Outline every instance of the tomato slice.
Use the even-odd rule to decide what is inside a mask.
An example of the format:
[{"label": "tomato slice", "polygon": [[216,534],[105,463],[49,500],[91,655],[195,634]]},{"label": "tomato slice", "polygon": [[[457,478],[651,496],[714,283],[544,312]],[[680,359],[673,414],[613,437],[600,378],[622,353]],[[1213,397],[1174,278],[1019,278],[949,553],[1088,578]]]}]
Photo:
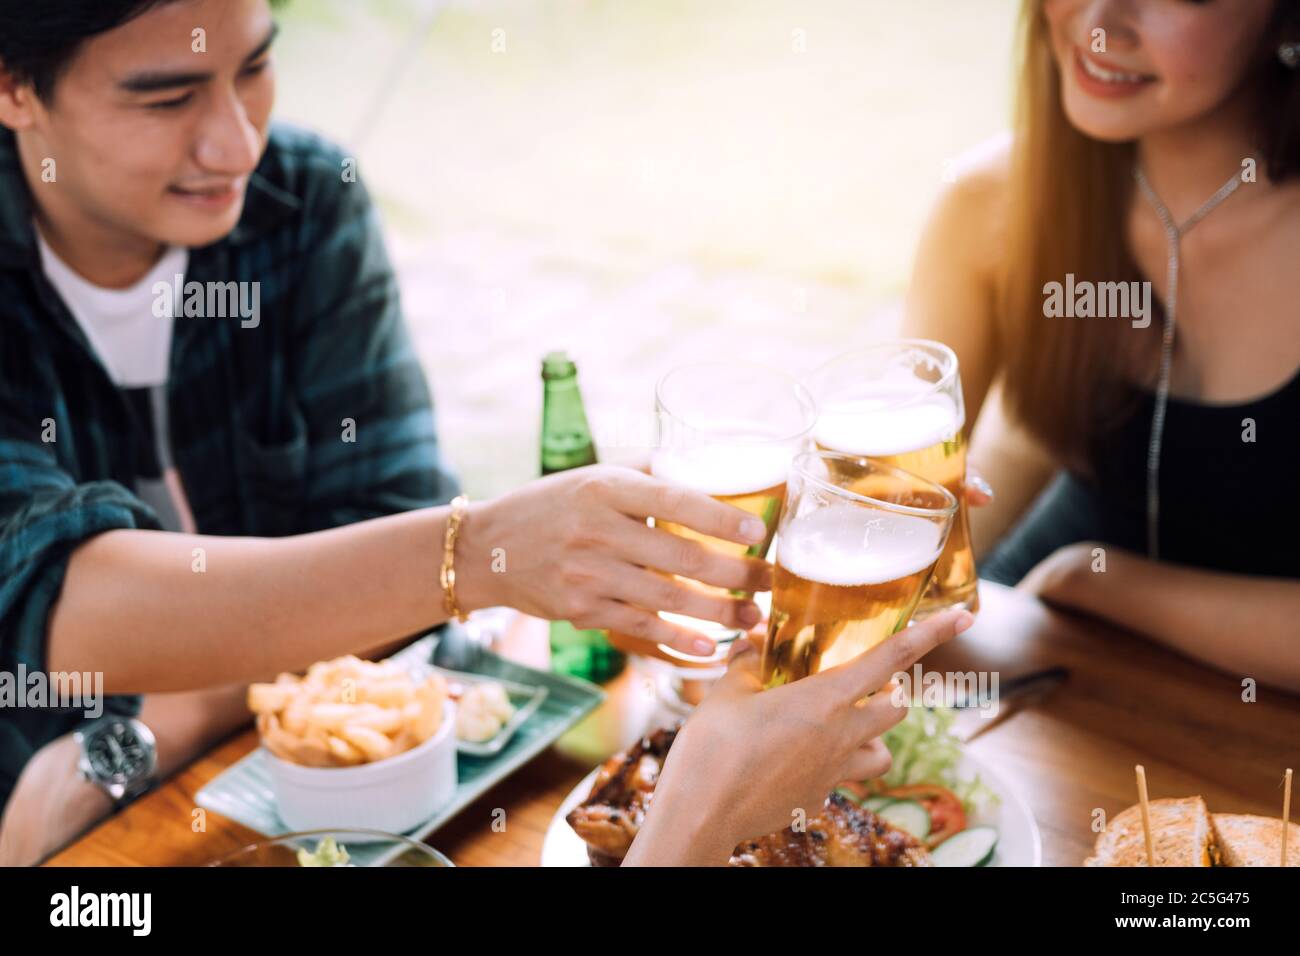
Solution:
[{"label": "tomato slice", "polygon": [[960,800],[950,789],[937,785],[917,784],[886,789],[881,795],[901,799],[909,799],[921,803],[931,816],[931,831],[925,842],[932,848],[966,827],[967,823],[965,813]]},{"label": "tomato slice", "polygon": [[858,803],[861,803],[872,795],[873,792],[868,783],[864,781],[845,781],[838,784],[837,789],[841,789],[849,791],[853,793]]}]

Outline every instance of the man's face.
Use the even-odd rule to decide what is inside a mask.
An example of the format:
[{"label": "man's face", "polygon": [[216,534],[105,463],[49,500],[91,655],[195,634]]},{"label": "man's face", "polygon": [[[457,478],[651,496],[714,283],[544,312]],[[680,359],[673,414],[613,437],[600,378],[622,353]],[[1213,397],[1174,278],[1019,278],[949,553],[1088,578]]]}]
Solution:
[{"label": "man's face", "polygon": [[232,230],[240,217],[249,176],[263,154],[275,87],[269,49],[275,28],[267,0],[181,0],[158,6],[118,28],[90,39],[81,47],[55,85],[48,102],[34,104],[29,132],[35,152],[56,161],[57,182],[39,186],[65,192],[61,199],[101,226],[147,241],[197,247],[217,241]]}]

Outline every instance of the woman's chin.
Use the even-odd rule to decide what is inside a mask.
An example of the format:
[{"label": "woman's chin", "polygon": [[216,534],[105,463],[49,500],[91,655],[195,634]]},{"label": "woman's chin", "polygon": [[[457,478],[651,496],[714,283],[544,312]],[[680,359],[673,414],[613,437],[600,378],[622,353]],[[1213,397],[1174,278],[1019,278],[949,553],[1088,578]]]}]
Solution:
[{"label": "woman's chin", "polygon": [[1151,124],[1133,116],[1130,112],[1078,102],[1067,92],[1063,98],[1064,112],[1071,125],[1087,137],[1107,143],[1129,142],[1138,139],[1150,130]]}]

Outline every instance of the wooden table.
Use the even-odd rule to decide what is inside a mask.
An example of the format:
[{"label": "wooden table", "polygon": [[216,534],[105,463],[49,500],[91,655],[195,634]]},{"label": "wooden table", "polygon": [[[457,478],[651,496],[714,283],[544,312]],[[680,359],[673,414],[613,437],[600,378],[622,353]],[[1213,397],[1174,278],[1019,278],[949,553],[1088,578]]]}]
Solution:
[{"label": "wooden table", "polygon": [[[927,670],[997,670],[1001,681],[1055,664],[1069,668],[1070,678],[1051,695],[992,728],[969,746],[1021,792],[1041,826],[1046,865],[1079,865],[1092,848],[1095,811],[1111,815],[1136,801],[1133,766],[1144,763],[1152,797],[1202,794],[1213,811],[1280,814],[1282,769],[1300,764],[1300,698],[1260,686],[1256,702],[1243,702],[1242,677],[1215,672],[1115,628],[1058,614],[1015,591],[982,582],[982,613],[971,631],[925,660]],[[627,744],[660,719],[642,675],[631,668],[608,686],[609,700],[552,748],[477,800],[431,837],[430,842],[463,866],[536,865],[547,826],[563,798],[602,757]],[[141,800],[52,858],[52,865],[199,865],[257,839],[259,835],[210,812],[197,831],[195,792],[258,743],[251,729],[225,742]],[[514,630],[503,652],[534,664],[545,655],[544,630],[534,622]],[[495,810],[505,809],[505,830],[491,827]]]}]

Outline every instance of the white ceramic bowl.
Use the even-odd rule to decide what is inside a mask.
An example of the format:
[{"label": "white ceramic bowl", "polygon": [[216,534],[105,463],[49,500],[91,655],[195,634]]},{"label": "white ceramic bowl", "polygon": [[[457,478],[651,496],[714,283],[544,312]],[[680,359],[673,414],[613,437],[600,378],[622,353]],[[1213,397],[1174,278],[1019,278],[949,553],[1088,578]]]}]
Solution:
[{"label": "white ceramic bowl", "polygon": [[283,760],[263,749],[281,820],[295,830],[362,828],[400,833],[415,829],[451,800],[457,787],[456,705],[447,700],[440,728],[432,737],[412,749],[387,759],[351,767],[330,768],[304,767]]}]

